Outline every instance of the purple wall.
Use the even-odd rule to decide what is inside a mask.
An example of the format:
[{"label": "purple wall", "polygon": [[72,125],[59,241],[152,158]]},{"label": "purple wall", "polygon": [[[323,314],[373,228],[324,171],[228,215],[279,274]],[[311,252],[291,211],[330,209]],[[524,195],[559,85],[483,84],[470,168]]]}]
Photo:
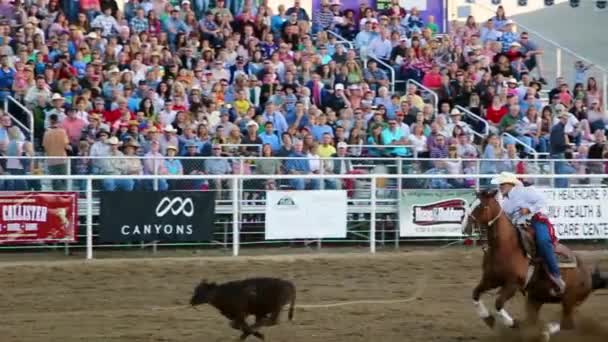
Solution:
[{"label": "purple wall", "polygon": [[[446,28],[444,28],[444,19],[447,15],[447,9],[444,8],[444,0],[427,0],[427,10],[421,12],[423,18],[426,23],[426,17],[429,15],[435,15],[435,20],[439,28],[439,32],[445,32]],[[341,0],[342,7],[341,5],[342,10],[351,9],[355,10],[355,12],[358,16],[359,4],[363,1],[359,0]],[[369,4],[377,8],[377,4],[382,8],[385,2],[390,4],[390,0],[368,0]],[[312,3],[313,13],[319,9],[320,7],[321,0],[313,0]],[[410,10],[407,7],[406,10]]]}]

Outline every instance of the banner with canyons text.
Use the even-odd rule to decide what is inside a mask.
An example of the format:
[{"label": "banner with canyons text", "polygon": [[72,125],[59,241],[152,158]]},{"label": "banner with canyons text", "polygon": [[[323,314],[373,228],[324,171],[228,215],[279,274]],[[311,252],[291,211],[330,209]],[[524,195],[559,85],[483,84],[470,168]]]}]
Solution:
[{"label": "banner with canyons text", "polygon": [[62,242],[75,242],[77,238],[78,219],[77,212],[77,205],[78,195],[74,192],[8,192],[0,194],[0,244],[33,243]]},{"label": "banner with canyons text", "polygon": [[475,191],[463,189],[461,190],[424,190],[403,190],[401,193],[399,209],[400,237],[462,237],[463,222],[471,204],[475,199]]},{"label": "banner with canyons text", "polygon": [[170,191],[132,191],[130,192],[101,192],[100,217],[100,230],[99,235],[102,242],[118,243],[123,242],[199,242],[212,240],[215,221],[215,193],[208,191],[186,191],[182,192]]}]

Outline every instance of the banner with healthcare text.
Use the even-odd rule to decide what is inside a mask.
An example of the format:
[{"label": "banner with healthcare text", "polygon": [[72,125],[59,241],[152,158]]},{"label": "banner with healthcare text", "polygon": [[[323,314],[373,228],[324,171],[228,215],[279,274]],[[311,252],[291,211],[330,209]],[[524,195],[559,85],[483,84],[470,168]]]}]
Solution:
[{"label": "banner with healthcare text", "polygon": [[418,190],[402,190],[400,198],[399,209],[400,237],[462,237],[463,222],[468,212],[470,205],[476,199],[474,190],[425,190],[422,189]]},{"label": "banner with healthcare text", "polygon": [[0,196],[0,244],[33,243],[64,242],[75,242],[77,238],[78,218],[77,206],[78,194],[74,192],[2,192]]},{"label": "banner with healthcare text", "polygon": [[563,189],[539,189],[545,194],[547,202],[547,214],[550,220],[553,224],[558,238],[564,240],[595,239],[608,239],[608,188],[565,188]]},{"label": "banner with healthcare text", "polygon": [[347,231],[347,192],[342,190],[306,190],[302,191],[268,191],[266,203],[266,224],[265,235],[266,239],[310,239],[333,238],[345,238]]}]

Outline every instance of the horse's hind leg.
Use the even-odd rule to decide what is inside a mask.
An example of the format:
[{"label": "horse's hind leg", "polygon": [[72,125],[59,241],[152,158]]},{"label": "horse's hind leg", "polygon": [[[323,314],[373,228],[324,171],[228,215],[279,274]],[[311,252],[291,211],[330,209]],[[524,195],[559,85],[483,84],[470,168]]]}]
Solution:
[{"label": "horse's hind leg", "polygon": [[487,309],[483,302],[480,299],[481,295],[487,291],[497,287],[492,284],[485,278],[480,281],[473,291],[473,297],[472,295],[474,305],[479,316],[491,329],[493,327],[495,322],[494,318]]},{"label": "horse's hind leg", "polygon": [[571,301],[566,298],[565,298],[563,303],[562,304],[561,328],[565,330],[569,330],[574,329],[575,324],[574,321],[574,312],[576,304],[575,301]]},{"label": "horse's hind leg", "polygon": [[540,302],[533,299],[529,296],[528,296],[526,304],[526,322],[530,324],[534,324],[538,323],[539,316],[539,312],[543,304],[543,303]]},{"label": "horse's hind leg", "polygon": [[518,290],[518,286],[514,284],[509,284],[504,286],[499,290],[498,297],[495,302],[495,307],[497,314],[501,319],[504,325],[508,327],[514,328],[517,326],[516,322],[509,314],[504,308],[505,303],[513,297]]}]

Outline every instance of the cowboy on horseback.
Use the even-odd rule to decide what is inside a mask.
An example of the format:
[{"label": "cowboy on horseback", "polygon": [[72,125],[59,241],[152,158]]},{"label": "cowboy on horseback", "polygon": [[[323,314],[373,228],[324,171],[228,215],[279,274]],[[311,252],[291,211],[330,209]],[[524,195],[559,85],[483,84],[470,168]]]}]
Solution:
[{"label": "cowboy on horseback", "polygon": [[552,225],[545,214],[543,212],[546,206],[546,202],[544,196],[538,191],[531,187],[524,187],[521,181],[517,179],[516,175],[508,172],[503,172],[491,181],[492,184],[497,185],[504,199],[502,205],[504,211],[515,226],[525,225],[529,224],[534,230],[537,249],[539,256],[545,261],[550,278],[556,285],[560,295],[564,292],[566,285],[561,276],[557,258],[555,251],[555,245],[557,241]]}]

